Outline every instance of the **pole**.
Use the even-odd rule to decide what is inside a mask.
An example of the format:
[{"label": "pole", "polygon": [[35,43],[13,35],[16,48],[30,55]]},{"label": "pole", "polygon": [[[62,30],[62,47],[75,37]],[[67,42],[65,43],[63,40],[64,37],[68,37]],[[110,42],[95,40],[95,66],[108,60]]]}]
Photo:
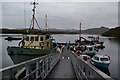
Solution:
[{"label": "pole", "polygon": [[79,33],[79,39],[81,43],[81,24],[80,22]]}]

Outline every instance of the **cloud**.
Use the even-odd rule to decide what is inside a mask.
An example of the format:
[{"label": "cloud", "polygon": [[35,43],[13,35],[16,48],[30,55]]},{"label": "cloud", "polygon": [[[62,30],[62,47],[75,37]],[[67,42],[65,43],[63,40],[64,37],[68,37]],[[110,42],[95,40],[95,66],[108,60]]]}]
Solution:
[{"label": "cloud", "polygon": [[[47,13],[48,17],[48,26],[51,28],[62,28],[67,29],[76,28],[76,30],[79,26],[80,21],[81,22],[83,27],[81,28],[84,29],[94,27],[106,26],[109,27],[114,27],[118,25],[118,18],[117,20],[118,14],[118,6],[117,2],[39,2],[39,6],[38,4],[36,8],[36,17],[41,28],[42,27],[43,29],[45,22],[45,16]],[[4,2],[2,7],[3,19],[3,26],[8,27],[20,28],[24,28],[24,9],[26,12],[26,22],[28,26],[26,27],[29,27],[31,16],[31,7],[29,3],[25,3],[25,5],[21,2],[22,3],[16,2]]]}]

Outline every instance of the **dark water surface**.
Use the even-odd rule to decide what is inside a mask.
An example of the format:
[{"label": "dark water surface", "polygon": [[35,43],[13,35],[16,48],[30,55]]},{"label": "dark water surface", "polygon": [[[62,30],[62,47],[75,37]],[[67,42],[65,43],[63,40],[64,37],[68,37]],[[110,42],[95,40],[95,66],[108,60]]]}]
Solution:
[{"label": "dark water surface", "polygon": [[[115,38],[102,37],[101,35],[100,40],[104,42],[105,46],[105,49],[100,51],[101,54],[109,55],[111,58],[111,63],[108,69],[103,71],[107,73],[106,74],[110,75],[112,78],[118,78],[118,64],[119,58],[118,60],[119,54],[118,56],[120,43],[118,42],[119,40]],[[0,57],[2,58],[2,62],[0,59],[0,65],[3,65],[1,66],[0,67],[1,68],[3,68],[9,66],[14,65],[14,64],[11,59],[7,54],[6,48],[8,47],[6,46],[18,46],[19,41],[14,41],[8,42],[10,41],[6,41],[3,39],[7,37],[7,35],[4,36],[0,36],[0,43],[1,41],[0,45],[2,45],[0,48],[1,52],[0,53]],[[57,39],[56,40],[56,42],[67,42],[71,41],[69,42],[74,42],[76,38],[77,40],[78,36],[79,35],[53,35],[53,38]],[[17,35],[12,36],[15,37],[21,37],[23,36]],[[89,35],[82,35],[83,37],[87,37]]]}]

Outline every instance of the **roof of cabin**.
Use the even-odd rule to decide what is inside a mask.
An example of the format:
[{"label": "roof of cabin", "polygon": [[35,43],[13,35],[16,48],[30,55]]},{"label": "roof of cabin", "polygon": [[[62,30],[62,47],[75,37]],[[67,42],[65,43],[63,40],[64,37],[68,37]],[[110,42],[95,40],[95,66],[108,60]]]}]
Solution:
[{"label": "roof of cabin", "polygon": [[97,54],[96,53],[95,57],[104,58],[108,58],[108,56],[107,55]]}]

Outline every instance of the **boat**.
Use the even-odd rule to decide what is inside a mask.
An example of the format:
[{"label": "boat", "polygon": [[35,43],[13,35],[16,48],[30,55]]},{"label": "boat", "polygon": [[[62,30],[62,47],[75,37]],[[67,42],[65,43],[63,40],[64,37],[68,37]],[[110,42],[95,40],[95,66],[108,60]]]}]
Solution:
[{"label": "boat", "polygon": [[10,37],[10,36],[4,39],[10,41],[15,40],[21,40],[23,38],[18,38]]},{"label": "boat", "polygon": [[105,47],[103,44],[103,42],[98,42],[94,44],[96,49],[104,49]]},{"label": "boat", "polygon": [[[28,29],[26,34],[23,34],[23,38],[22,39],[19,43],[18,46],[8,46],[7,49],[8,54],[11,58],[14,63],[17,64],[24,61],[32,59],[38,57],[45,55],[51,54],[60,53],[57,50],[55,39],[53,39],[51,35],[46,31],[47,32],[43,32],[40,30],[36,32],[34,28],[35,26],[35,22],[36,22],[38,27],[39,27],[38,23],[35,17],[35,10],[37,2],[36,4],[35,0],[32,4],[33,6],[32,12],[33,12],[31,23],[30,28]],[[46,24],[47,26],[47,23]]]},{"label": "boat", "polygon": [[99,42],[99,37],[89,36],[87,37],[89,38],[91,42],[96,43],[94,42]]},{"label": "boat", "polygon": [[85,48],[86,46],[86,51],[85,49],[86,55],[87,55],[91,57],[92,58],[97,52],[93,45],[86,45]]},{"label": "boat", "polygon": [[110,57],[106,55],[96,54],[98,55],[96,55],[91,59],[91,63],[97,67],[106,68],[108,68],[110,64]]},{"label": "boat", "polygon": [[90,57],[88,55],[84,54],[80,55],[80,58],[81,56],[83,60],[86,61],[90,60]]},{"label": "boat", "polygon": [[84,54],[85,49],[84,51],[83,47],[84,49],[84,45],[91,44],[90,41],[89,41],[83,37],[81,35],[81,22],[80,24],[80,29],[79,27],[80,30],[79,35],[79,39],[75,40],[74,45],[71,49],[72,50],[79,56],[80,55]]}]

